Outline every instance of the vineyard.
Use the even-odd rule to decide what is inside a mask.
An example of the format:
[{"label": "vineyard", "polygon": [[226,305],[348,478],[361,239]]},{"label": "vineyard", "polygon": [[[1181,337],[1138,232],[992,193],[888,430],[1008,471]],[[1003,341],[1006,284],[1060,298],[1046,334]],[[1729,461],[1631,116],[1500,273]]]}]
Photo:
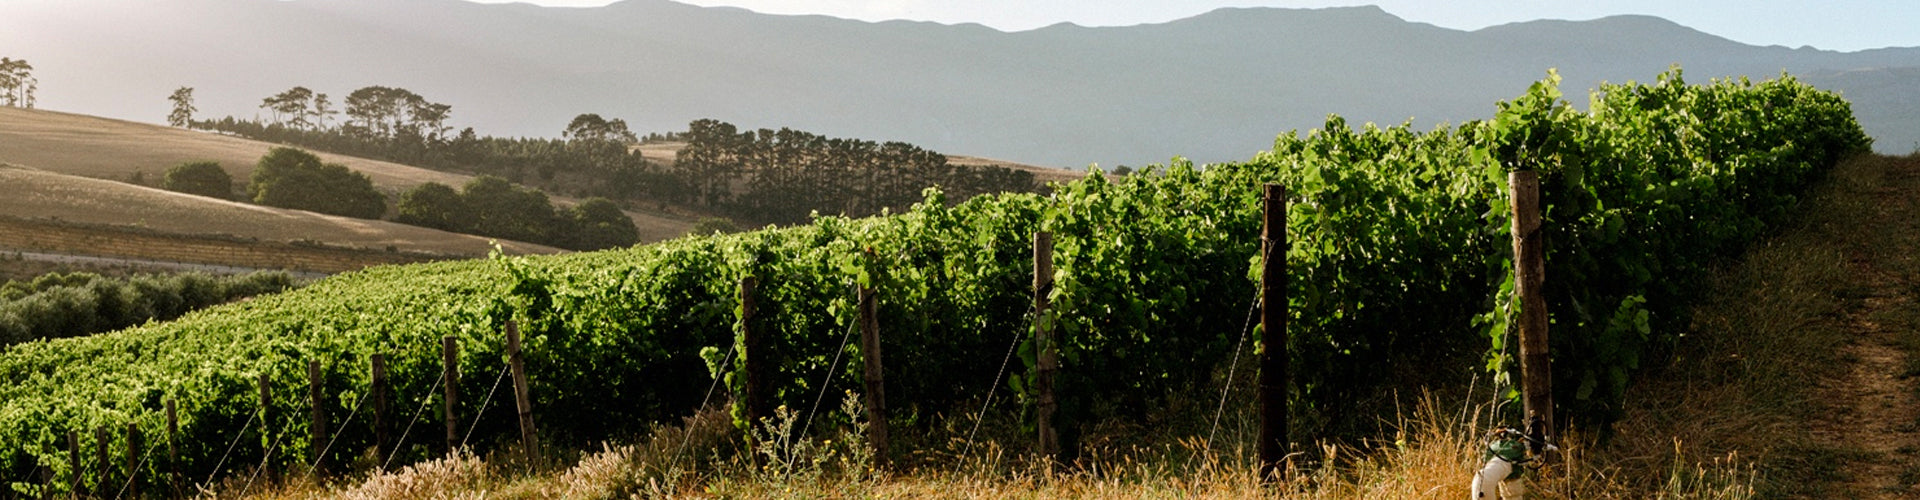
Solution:
[{"label": "vineyard", "polygon": [[[856,288],[868,286],[878,298],[889,407],[973,413],[998,389],[997,414],[1032,412],[1032,325],[1047,325],[1059,339],[1061,412],[1069,422],[1130,416],[1168,392],[1220,386],[1245,338],[1259,270],[1261,184],[1278,183],[1288,192],[1287,290],[1295,436],[1349,437],[1366,430],[1355,417],[1391,404],[1389,389],[1460,380],[1492,370],[1502,387],[1518,387],[1509,322],[1514,316],[1506,173],[1532,169],[1540,174],[1557,403],[1578,426],[1607,423],[1636,370],[1672,343],[1699,275],[1765,232],[1827,168],[1870,145],[1844,100],[1786,77],[1758,83],[1738,79],[1688,86],[1676,68],[1651,83],[1602,86],[1583,113],[1564,101],[1552,73],[1486,120],[1419,133],[1407,125],[1351,128],[1337,117],[1304,137],[1288,133],[1250,162],[1196,167],[1183,162],[1115,178],[1094,173],[1044,194],[987,195],[950,206],[935,189],[909,211],[865,219],[821,217],[804,226],[670,241],[626,250],[382,267],[335,277],[301,289],[118,332],[10,346],[0,353],[0,478],[21,493],[37,491],[36,469],[69,477],[68,431],[79,431],[91,450],[94,428],[138,426],[145,436],[166,436],[165,401],[178,401],[180,459],[140,461],[150,478],[177,467],[194,483],[240,474],[261,462],[298,472],[323,448],[322,465],[353,466],[375,445],[371,426],[335,421],[331,447],[310,437],[307,363],[318,360],[331,415],[352,415],[369,386],[368,359],[382,353],[396,407],[436,413],[443,335],[459,343],[460,394],[488,395],[504,362],[503,325],[519,324],[542,441],[574,446],[635,435],[655,422],[693,413],[717,375],[737,398],[745,391],[736,336],[748,329],[767,334],[772,404],[807,409],[822,393],[860,389],[859,349],[843,340],[856,321]],[[1036,316],[1031,306],[1031,235],[1050,231],[1055,251],[1051,308]],[[517,435],[512,413],[462,401],[476,443],[497,444]],[[397,464],[440,454],[434,439],[417,437],[394,450]],[[736,292],[747,277],[758,279],[747,325]],[[264,424],[255,417],[262,375],[275,387]],[[996,372],[1013,348],[1005,379]]]}]

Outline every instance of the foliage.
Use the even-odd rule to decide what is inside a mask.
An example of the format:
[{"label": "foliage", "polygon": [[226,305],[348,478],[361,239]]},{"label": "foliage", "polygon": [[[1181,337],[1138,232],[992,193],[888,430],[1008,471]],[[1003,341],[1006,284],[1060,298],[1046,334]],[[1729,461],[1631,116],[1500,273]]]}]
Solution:
[{"label": "foliage", "polygon": [[0,106],[33,108],[36,101],[37,79],[32,74],[33,67],[26,60],[0,57]]},{"label": "foliage", "polygon": [[283,272],[257,272],[248,275],[219,277],[196,273],[165,275],[141,275],[123,279],[109,279],[87,273],[47,274],[28,282],[10,280],[0,287],[0,347],[34,340],[80,336],[124,328],[152,321],[167,321],[191,311],[244,298],[292,289],[295,285],[291,277]]},{"label": "foliage", "polygon": [[[1047,195],[1011,193],[950,204],[938,189],[898,215],[874,218],[817,217],[805,226],[670,241],[615,251],[377,268],[339,276],[307,288],[115,334],[14,346],[0,356],[0,450],[35,450],[66,430],[132,422],[153,429],[162,399],[180,399],[188,476],[205,478],[223,446],[253,413],[254,377],[264,374],[280,387],[305,386],[305,360],[326,362],[328,395],[342,412],[366,385],[366,356],[386,352],[399,407],[431,400],[443,334],[461,340],[460,366],[486,374],[501,365],[500,327],[511,318],[525,333],[534,404],[546,442],[584,443],[642,429],[649,422],[694,412],[714,376],[739,398],[744,388],[736,337],[748,330],[764,336],[771,355],[762,361],[775,405],[809,409],[821,394],[858,387],[859,349],[838,350],[855,322],[854,286],[876,290],[890,406],[918,415],[977,410],[986,393],[1005,383],[1030,405],[1031,324],[1047,324],[1059,332],[1061,409],[1069,421],[1142,414],[1158,397],[1209,385],[1232,355],[1255,295],[1263,182],[1287,186],[1288,353],[1294,366],[1296,436],[1348,436],[1375,428],[1370,417],[1392,409],[1385,389],[1462,381],[1484,365],[1509,376],[1510,256],[1506,180],[1512,169],[1540,171],[1547,228],[1548,291],[1558,395],[1577,421],[1604,422],[1640,361],[1672,342],[1698,271],[1764,231],[1823,170],[1867,145],[1844,100],[1792,80],[1683,85],[1676,70],[1654,83],[1599,88],[1588,114],[1561,102],[1552,76],[1501,107],[1493,119],[1419,133],[1406,126],[1352,128],[1337,117],[1304,137],[1289,133],[1252,161],[1198,168],[1181,161],[1114,179],[1094,172]],[[1048,230],[1055,241],[1053,309],[1037,316],[1030,308],[1030,236]],[[285,438],[286,457],[308,456],[302,394],[278,391],[265,429]],[[329,460],[343,460],[370,446],[371,429],[346,427]],[[746,276],[758,277],[753,317],[741,317],[736,286]],[[509,436],[513,424],[506,411],[480,420],[477,436]],[[1007,382],[994,378],[1012,340],[1021,359]],[[0,472],[23,472],[29,459],[0,453]],[[483,394],[489,377],[464,377],[462,394]],[[260,461],[257,446],[234,459]]]},{"label": "foliage", "polygon": [[320,158],[306,151],[285,147],[276,147],[261,158],[254,171],[248,189],[248,195],[256,204],[367,219],[378,219],[386,212],[385,197],[373,188],[371,179],[340,164],[323,164]]},{"label": "foliage", "polygon": [[193,87],[178,87],[169,97],[169,101],[173,104],[167,119],[168,125],[176,127],[189,127],[193,122],[193,115],[197,110],[194,105],[193,96]]},{"label": "foliage", "polygon": [[692,190],[692,198],[685,200],[750,221],[783,224],[804,223],[813,213],[865,216],[903,209],[918,201],[921,190],[935,185],[963,200],[978,194],[1033,191],[1034,183],[1032,173],[997,167],[950,165],[944,155],[901,142],[878,143],[871,141],[831,138],[793,129],[740,131],[734,125],[709,119],[692,122],[686,135],[687,145],[676,157],[673,169]]},{"label": "foliage", "polygon": [[427,182],[401,193],[394,222],[450,231],[459,232],[472,226],[470,209],[460,192],[449,186],[435,182]]},{"label": "foliage", "polygon": [[215,161],[197,161],[179,164],[167,170],[161,187],[168,190],[220,199],[231,199],[233,195],[232,177]]},{"label": "foliage", "polygon": [[571,141],[609,141],[623,143],[631,143],[638,142],[637,136],[630,130],[623,119],[616,119],[608,120],[596,114],[589,113],[576,116],[562,132],[562,138]]}]

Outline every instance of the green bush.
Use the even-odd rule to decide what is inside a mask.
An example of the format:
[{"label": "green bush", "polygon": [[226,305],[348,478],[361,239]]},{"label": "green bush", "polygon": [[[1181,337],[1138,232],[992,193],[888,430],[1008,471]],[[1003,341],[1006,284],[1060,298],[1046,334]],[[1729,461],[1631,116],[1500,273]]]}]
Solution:
[{"label": "green bush", "polygon": [[277,146],[261,158],[254,171],[248,189],[249,197],[257,204],[366,219],[377,219],[386,212],[385,198],[374,188],[370,178],[339,164],[323,164],[319,157],[302,150]]},{"label": "green bush", "polygon": [[221,199],[231,199],[233,195],[232,177],[216,162],[210,161],[199,161],[180,164],[166,171],[162,187],[167,190]]}]

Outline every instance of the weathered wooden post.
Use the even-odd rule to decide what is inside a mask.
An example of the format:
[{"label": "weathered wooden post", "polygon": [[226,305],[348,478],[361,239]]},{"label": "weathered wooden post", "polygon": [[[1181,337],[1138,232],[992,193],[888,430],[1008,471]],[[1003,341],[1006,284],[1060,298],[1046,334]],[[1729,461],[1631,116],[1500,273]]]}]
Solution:
[{"label": "weathered wooden post", "polygon": [[[459,444],[458,422],[456,409],[458,402],[459,371],[458,362],[458,348],[457,339],[452,335],[442,337],[444,402],[444,417],[447,453],[452,454]],[[513,332],[513,326],[509,322],[508,330]]]},{"label": "weathered wooden post", "polygon": [[324,455],[328,436],[326,408],[324,397],[324,380],[319,360],[309,360],[307,368],[309,383],[311,446],[312,455],[310,459],[314,465],[312,472],[315,475],[324,475]]},{"label": "weathered wooden post", "polygon": [[529,458],[536,459],[540,456],[536,430],[533,418],[531,397],[524,363],[520,333],[515,323],[510,320],[506,325],[509,360],[515,390],[519,424],[522,436],[523,445]]},{"label": "weathered wooden post", "polygon": [[47,464],[55,453],[53,446],[50,442],[43,441],[41,444],[41,454],[36,458],[40,466],[41,491],[40,500],[49,500],[53,498],[53,485],[55,481],[54,473],[51,466]]},{"label": "weathered wooden post", "polygon": [[1055,390],[1054,377],[1058,367],[1058,349],[1053,330],[1047,319],[1050,305],[1048,296],[1053,285],[1053,247],[1050,233],[1042,231],[1033,233],[1033,304],[1036,356],[1035,383],[1038,401],[1036,417],[1039,454],[1054,462],[1058,462],[1060,458],[1060,445],[1054,418],[1057,412],[1058,402]]},{"label": "weathered wooden post", "polygon": [[1264,189],[1262,264],[1260,292],[1262,336],[1260,342],[1259,402],[1261,418],[1258,445],[1261,475],[1264,481],[1278,481],[1280,470],[1290,449],[1288,401],[1290,385],[1287,321],[1288,306],[1286,261],[1289,244],[1287,238],[1287,208],[1285,188],[1276,184],[1265,184]]},{"label": "weathered wooden post", "polygon": [[141,465],[141,458],[140,454],[142,437],[137,424],[129,423],[127,427],[127,475],[126,496],[130,498],[139,498],[139,477]]},{"label": "weathered wooden post", "polygon": [[391,451],[388,449],[389,443],[388,428],[389,424],[388,415],[389,410],[386,396],[387,388],[385,358],[384,354],[375,353],[371,357],[371,396],[373,400],[374,425],[376,457],[375,464],[376,469],[381,469]]},{"label": "weathered wooden post", "polygon": [[741,340],[744,361],[746,418],[750,426],[758,426],[761,420],[772,416],[771,399],[766,381],[766,373],[770,368],[767,347],[754,326],[756,276],[746,276],[740,283],[738,291],[741,310],[740,316]]},{"label": "weathered wooden post", "polygon": [[884,369],[878,323],[876,297],[868,286],[860,286],[858,291],[862,352],[865,363],[866,417],[868,421],[868,441],[873,450],[874,462],[879,467],[886,467],[889,434],[885,395]]},{"label": "weathered wooden post", "polygon": [[96,444],[95,442],[96,459],[99,469],[96,474],[96,480],[95,487],[96,493],[107,493],[114,478],[111,473],[114,468],[110,456],[110,448],[111,434],[107,425],[96,426],[95,432]]},{"label": "weathered wooden post", "polygon": [[274,443],[270,423],[271,385],[268,374],[264,372],[258,375],[260,424],[259,431],[262,437],[263,451],[262,466],[262,475],[270,482],[274,476],[274,471],[271,459]]},{"label": "weathered wooden post", "polygon": [[[1512,198],[1512,234],[1515,263],[1514,291],[1519,300],[1520,312],[1518,325],[1521,356],[1523,401],[1530,437],[1549,443],[1555,442],[1556,437],[1548,336],[1548,315],[1544,298],[1544,245],[1539,200],[1539,184],[1537,171],[1511,171],[1509,181]],[[1553,454],[1543,453],[1550,461]]]},{"label": "weathered wooden post", "polygon": [[176,401],[169,398],[166,402],[167,431],[169,466],[169,481],[173,488],[175,497],[181,497],[183,480],[180,468],[178,433],[178,421],[176,407]]},{"label": "weathered wooden post", "polygon": [[82,474],[84,467],[81,457],[79,433],[71,430],[67,434],[69,447],[70,475],[70,495],[76,499],[82,496]]}]

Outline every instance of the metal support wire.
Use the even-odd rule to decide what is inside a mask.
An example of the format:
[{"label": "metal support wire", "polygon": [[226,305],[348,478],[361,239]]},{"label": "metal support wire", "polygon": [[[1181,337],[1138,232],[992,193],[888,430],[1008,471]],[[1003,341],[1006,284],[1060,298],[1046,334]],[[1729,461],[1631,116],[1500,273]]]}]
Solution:
[{"label": "metal support wire", "polygon": [[351,422],[355,415],[372,391],[362,394],[350,412],[347,418],[342,421],[340,431],[334,434],[316,456],[315,461],[308,465],[308,469],[307,474],[312,475],[317,468],[318,464],[322,461],[331,447],[345,431],[346,425]]},{"label": "metal support wire", "polygon": [[[989,391],[986,399],[967,438],[967,445],[961,456],[962,460],[969,455],[979,428],[985,414],[990,407],[1001,378],[1004,374],[1018,346],[1022,332],[1016,329],[1010,342],[1009,347],[998,372],[989,387]],[[1030,309],[1036,323],[1038,319],[1039,310]]]},{"label": "metal support wire", "polygon": [[386,470],[391,464],[391,460],[400,454],[399,451],[410,431],[424,411],[425,407],[431,403],[433,394],[440,388],[441,383],[445,381],[446,376],[436,377],[435,382],[427,393],[428,395],[423,401],[417,410],[415,415],[409,421],[408,425],[401,436],[395,443],[394,447],[394,452],[384,459],[382,463],[381,469]]},{"label": "metal support wire", "polygon": [[475,410],[475,414],[473,420],[468,427],[468,431],[463,437],[461,443],[461,447],[465,447],[472,434],[477,427],[495,392],[510,369],[511,365],[503,365],[502,369],[495,382],[480,406]]}]

